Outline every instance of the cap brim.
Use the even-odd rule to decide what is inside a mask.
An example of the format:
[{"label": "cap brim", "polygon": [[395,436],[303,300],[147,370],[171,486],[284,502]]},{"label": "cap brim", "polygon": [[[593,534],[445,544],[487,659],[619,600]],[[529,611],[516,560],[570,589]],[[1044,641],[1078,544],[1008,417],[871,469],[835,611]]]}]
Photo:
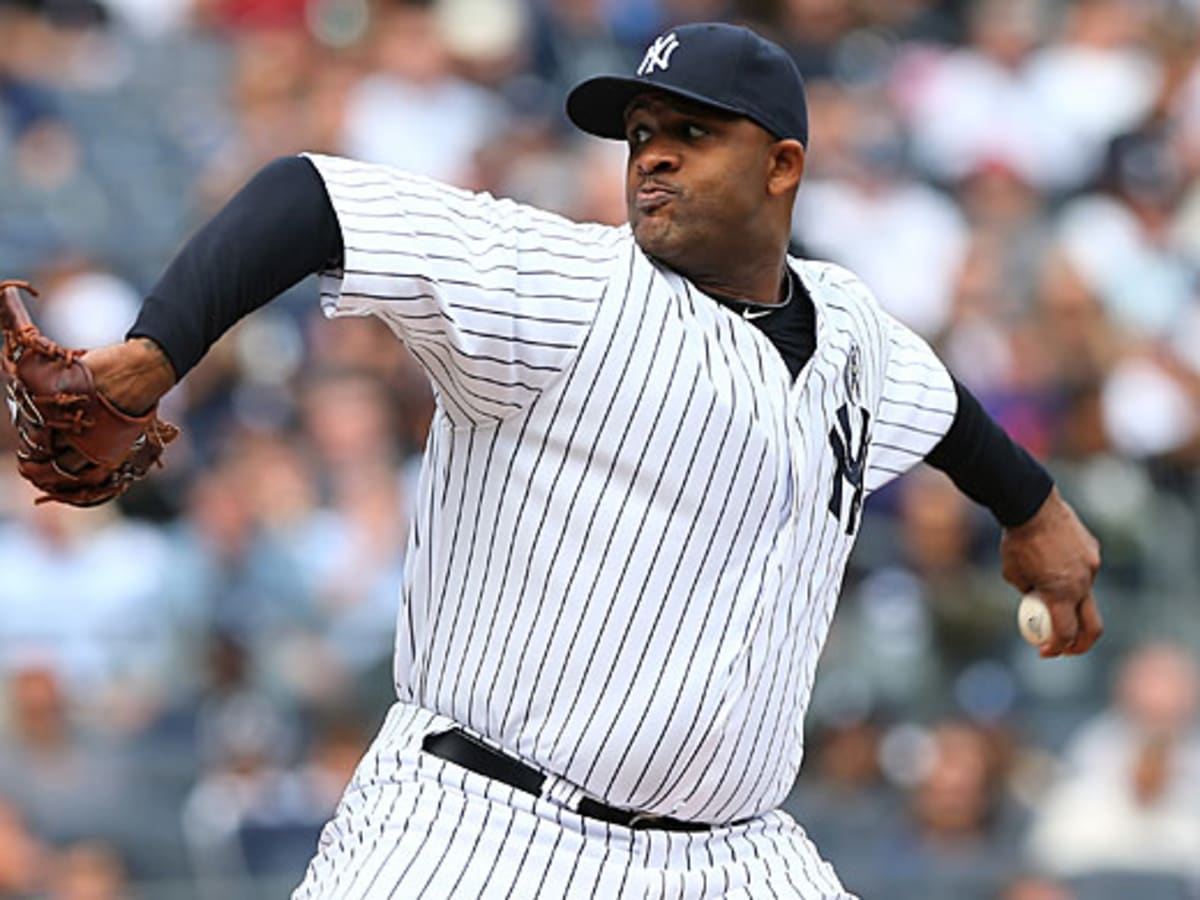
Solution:
[{"label": "cap brim", "polygon": [[632,99],[642,93],[659,92],[684,98],[718,110],[744,116],[744,111],[714,101],[697,93],[642,79],[617,76],[596,76],[581,82],[569,94],[566,101],[566,112],[571,121],[583,131],[606,139],[625,140],[624,113]]}]

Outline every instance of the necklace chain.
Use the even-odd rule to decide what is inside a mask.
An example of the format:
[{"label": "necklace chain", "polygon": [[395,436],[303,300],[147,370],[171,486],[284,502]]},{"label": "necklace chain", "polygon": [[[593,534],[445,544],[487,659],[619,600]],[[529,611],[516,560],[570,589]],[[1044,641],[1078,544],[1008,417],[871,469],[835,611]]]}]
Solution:
[{"label": "necklace chain", "polygon": [[786,294],[782,301],[772,304],[764,304],[751,301],[737,301],[743,304],[742,315],[744,319],[750,320],[771,314],[786,307],[792,302],[794,290],[793,277],[789,269],[785,269]]}]

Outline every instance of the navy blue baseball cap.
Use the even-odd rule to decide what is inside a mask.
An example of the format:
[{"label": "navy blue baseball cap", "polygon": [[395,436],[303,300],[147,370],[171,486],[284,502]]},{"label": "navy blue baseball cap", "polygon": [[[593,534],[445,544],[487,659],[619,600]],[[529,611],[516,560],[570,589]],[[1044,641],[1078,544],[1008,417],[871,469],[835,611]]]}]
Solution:
[{"label": "navy blue baseball cap", "polygon": [[751,119],[779,139],[796,139],[807,148],[808,130],[804,81],[788,52],[748,28],[721,23],[702,23],[679,26],[654,39],[633,76],[607,75],[592,77],[578,84],[569,94],[566,103],[567,116],[582,130],[604,138],[625,139],[624,111],[636,95],[651,90],[660,91]]}]

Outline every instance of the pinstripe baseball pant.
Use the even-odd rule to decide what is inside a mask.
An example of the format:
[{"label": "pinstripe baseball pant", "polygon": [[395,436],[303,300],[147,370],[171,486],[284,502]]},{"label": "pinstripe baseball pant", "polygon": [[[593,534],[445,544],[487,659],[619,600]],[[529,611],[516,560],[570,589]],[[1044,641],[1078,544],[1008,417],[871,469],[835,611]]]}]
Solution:
[{"label": "pinstripe baseball pant", "polygon": [[792,900],[854,900],[793,819],[778,810],[735,826],[696,832],[634,830],[582,817],[554,799],[534,797],[420,751],[421,737],[454,724],[447,719],[406,704],[397,703],[351,781],[335,815],[323,831],[316,854],[292,900],[357,900],[361,898],[589,898],[788,898]]}]

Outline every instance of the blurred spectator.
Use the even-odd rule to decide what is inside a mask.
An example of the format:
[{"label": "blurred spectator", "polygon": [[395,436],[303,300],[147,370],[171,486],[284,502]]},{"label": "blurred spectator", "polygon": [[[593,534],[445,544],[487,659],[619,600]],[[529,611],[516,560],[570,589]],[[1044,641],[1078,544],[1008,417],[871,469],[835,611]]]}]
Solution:
[{"label": "blurred spectator", "polygon": [[164,38],[168,35],[186,26],[194,5],[193,0],[102,0],[103,4],[120,24],[131,29],[141,37],[152,40]]},{"label": "blurred spectator", "polygon": [[274,790],[260,795],[255,805],[248,809],[238,827],[238,841],[248,869],[256,877],[278,874],[288,875],[300,870],[313,855],[322,826],[329,819],[366,748],[367,735],[362,721],[344,712],[319,720],[311,745],[305,758],[274,785]]},{"label": "blurred spectator", "polygon": [[118,277],[83,260],[60,259],[36,278],[40,293],[38,308],[39,323],[47,335],[66,346],[91,347],[121,341],[136,317],[141,299],[133,287]]},{"label": "blurred spectator", "polygon": [[1042,115],[1024,82],[1024,68],[1045,33],[1048,6],[1043,0],[982,0],[969,6],[967,43],[943,53],[917,46],[902,54],[894,71],[892,89],[912,131],[916,160],[939,180],[956,181],[991,161],[1000,161],[1030,183],[1053,188],[1064,180],[1060,170],[1070,153],[1054,122]]},{"label": "blurred spectator", "polygon": [[1108,141],[1135,125],[1151,108],[1161,78],[1155,59],[1137,44],[1147,19],[1138,6],[1123,0],[1079,0],[1067,6],[1061,40],[1040,47],[1058,5],[1038,0],[982,0],[970,8],[970,39],[967,46],[939,56],[919,48],[897,67],[896,91],[913,127],[918,158],[937,177],[955,181],[991,160],[999,160],[1041,188],[1059,191],[1081,186],[1097,169]]},{"label": "blurred spectator", "polygon": [[812,256],[831,259],[855,271],[876,294],[884,308],[928,338],[941,333],[950,315],[951,289],[965,254],[967,235],[962,215],[950,199],[905,173],[903,137],[896,124],[889,122],[886,111],[847,91],[838,101],[831,97],[825,102],[843,102],[858,107],[851,115],[858,126],[845,137],[842,178],[810,178],[797,196],[793,235]]},{"label": "blurred spectator", "polygon": [[21,896],[33,893],[42,882],[49,859],[48,848],[32,833],[19,810],[0,793],[0,896]]},{"label": "blurred spectator", "polygon": [[1068,875],[1127,870],[1197,878],[1200,874],[1200,673],[1192,656],[1173,644],[1151,644],[1138,648],[1123,664],[1114,691],[1112,707],[1081,728],[1064,753],[1064,772],[1042,801],[1028,842],[1033,859],[1048,871]]},{"label": "blurred spectator", "polygon": [[125,865],[119,853],[112,847],[96,841],[85,841],[70,846],[55,856],[49,888],[46,895],[47,900],[127,900],[132,896]]},{"label": "blurred spectator", "polygon": [[0,523],[0,566],[6,574],[0,581],[0,601],[6,612],[0,619],[0,664],[19,667],[29,658],[39,659],[60,680],[71,701],[80,703],[97,725],[115,731],[135,731],[152,715],[173,683],[172,666],[186,619],[167,590],[169,561],[163,534],[147,524],[122,518],[113,506],[82,511],[55,504],[33,506],[36,491],[23,481],[18,483],[17,519]]},{"label": "blurred spectator", "polygon": [[366,730],[361,719],[345,711],[318,717],[306,755],[296,762],[291,724],[282,721],[270,705],[246,690],[213,697],[201,722],[201,741],[208,744],[204,772],[183,806],[183,826],[200,879],[218,881],[236,875],[257,877],[301,872],[314,851],[321,826],[329,818],[366,746]]},{"label": "blurred spectator", "polygon": [[246,874],[245,861],[235,839],[239,823],[259,794],[268,791],[294,757],[299,739],[298,722],[285,705],[262,688],[249,647],[234,634],[212,634],[208,649],[208,678],[199,697],[192,698],[187,711],[194,711],[194,732],[201,773],[182,806],[182,827],[194,867],[202,882]]},{"label": "blurred spectator", "polygon": [[[974,229],[955,283],[950,318],[941,339],[944,357],[956,376],[989,406],[993,416],[1002,412],[995,405],[1021,394],[1044,394],[1051,370],[1048,362],[1039,363],[1037,354],[1022,355],[1021,331],[1026,330],[1033,293],[1032,284],[1043,249],[1024,257],[1021,247],[1024,238],[979,226]],[[1018,437],[1035,455],[1046,452],[1046,435],[1034,435],[1027,427]],[[1022,231],[1037,241],[1039,232],[1035,221]],[[1020,264],[1030,267],[1029,271],[1011,274]],[[1000,184],[998,190],[1008,190],[1008,185]]]},{"label": "blurred spectator", "polygon": [[[882,735],[872,724],[849,722],[824,733],[785,807],[802,821],[812,823],[811,834],[824,855],[849,873],[847,887],[864,897],[886,897],[890,900],[987,900],[998,892],[1019,859],[1016,825],[1003,789],[1007,765],[1000,736],[961,721],[947,720],[927,730],[907,724],[895,725]],[[896,787],[881,778],[881,770]]]},{"label": "blurred spectator", "polygon": [[[532,16],[531,69],[541,82],[540,99],[546,114],[565,120],[560,110],[562,97],[578,80],[600,71],[621,71],[634,67],[645,44],[659,31],[662,24],[660,3],[654,2],[633,2],[622,0],[612,4],[599,0],[532,0],[528,4]],[[623,36],[626,43],[616,39]]]},{"label": "blurred spectator", "polygon": [[618,226],[627,222],[624,189],[624,149],[618,144],[605,141],[586,141],[574,159],[574,167],[581,177],[574,207],[566,212],[570,217],[584,221],[591,221]]},{"label": "blurred spectator", "polygon": [[[390,659],[397,598],[399,594],[409,509],[387,394],[376,380],[363,374],[347,373],[314,378],[303,400],[308,439],[320,467],[294,443],[266,433],[244,438],[238,458],[230,463],[231,478],[258,538],[284,557],[295,581],[276,601],[279,609],[262,608],[271,601],[263,595],[252,601],[260,608],[237,613],[260,618],[245,630],[255,636],[257,656],[272,676],[306,699],[326,698],[342,681]],[[251,549],[252,558],[265,552]]]},{"label": "blurred spectator", "polygon": [[996,896],[996,900],[1080,900],[1068,887],[1052,880],[1035,876],[1019,877],[1009,882]]},{"label": "blurred spectator", "polygon": [[886,863],[897,890],[888,891],[888,896],[956,900],[988,887],[997,888],[1019,859],[1017,835],[1005,804],[1003,760],[998,753],[999,748],[987,732],[961,722],[947,722],[935,727],[924,769],[913,788],[910,805],[912,831],[899,836]]},{"label": "blurred spectator", "polygon": [[835,68],[834,58],[838,42],[856,25],[853,4],[844,0],[785,0],[780,5],[783,42],[791,51],[804,77],[813,80],[833,76]]},{"label": "blurred spectator", "polygon": [[882,28],[895,37],[914,44],[929,43],[949,44],[957,41],[959,37],[959,25],[953,4],[946,3],[941,0],[862,0],[857,5],[866,21],[875,28]]},{"label": "blurred spectator", "polygon": [[[1021,173],[1001,159],[986,159],[965,173],[963,180],[956,187],[956,196],[971,227],[980,239],[989,241],[991,250],[996,254],[1005,288],[1018,299],[1023,299],[1028,295],[1032,276],[1048,236],[1049,224],[1042,198],[1032,184],[1025,180]],[[992,310],[993,314],[1013,311],[1010,300]]]},{"label": "blurred spectator", "polygon": [[386,164],[453,183],[469,181],[474,154],[493,136],[500,124],[501,109],[498,99],[482,88],[456,78],[436,15],[430,7],[411,4],[397,4],[383,8],[371,29],[374,71],[349,92],[341,150],[353,157]]},{"label": "blurred spectator", "polygon": [[281,629],[307,617],[311,604],[300,575],[295,571],[288,551],[273,534],[262,528],[250,506],[237,465],[237,454],[231,451],[230,462],[201,473],[190,490],[184,518],[171,536],[169,589],[185,609],[194,611],[200,619],[266,644]]},{"label": "blurred spectator", "polygon": [[[921,586],[937,643],[936,658],[943,663],[941,678],[950,684],[960,668],[975,659],[1002,655],[1002,649],[1011,636],[1015,599],[1010,592],[979,575],[980,568],[972,565],[980,530],[970,503],[944,474],[925,467],[900,486],[900,530],[898,548]],[[984,533],[992,537],[990,526]]]},{"label": "blurred spectator", "polygon": [[53,842],[64,842],[102,835],[113,841],[129,841],[134,824],[122,813],[129,799],[138,797],[129,761],[115,742],[72,721],[61,683],[51,668],[31,664],[6,671],[5,696],[9,725],[4,752],[0,759],[0,795],[11,799],[24,812],[37,834]]},{"label": "blurred spectator", "polygon": [[307,433],[322,466],[336,478],[344,474],[355,464],[375,462],[394,463],[399,449],[395,440],[394,410],[384,384],[367,372],[348,370],[340,372],[316,372],[307,379],[302,404],[302,412]]},{"label": "blurred spectator", "polygon": [[1114,446],[1124,455],[1138,459],[1167,456],[1194,446],[1200,433],[1200,419],[1195,395],[1184,386],[1170,369],[1151,356],[1126,358],[1112,368],[1105,382],[1101,399],[1105,428]]},{"label": "blurred spectator", "polygon": [[49,261],[65,247],[99,257],[109,252],[107,225],[116,215],[102,186],[84,166],[80,136],[70,124],[58,118],[43,117],[30,124],[13,140],[10,164],[0,171],[0,187],[6,199],[0,214],[0,232],[6,236],[3,263],[12,271],[28,274],[40,263]]},{"label": "blurred spectator", "polygon": [[1113,328],[1097,295],[1066,253],[1059,250],[1053,250],[1044,257],[1036,288],[1036,299],[1042,320],[1041,326],[1050,340],[1065,351],[1054,362],[1053,376],[1058,382],[1068,385],[1086,384],[1095,380],[1118,358],[1119,350]]},{"label": "blurred spectator", "polygon": [[209,160],[200,188],[200,202],[206,211],[213,212],[262,165],[279,156],[307,150],[332,150],[318,141],[319,135],[328,138],[330,124],[322,119],[329,114],[321,105],[311,111],[308,104],[309,92],[318,79],[324,83],[343,72],[338,69],[320,76],[322,53],[306,30],[294,27],[288,15],[279,21],[271,14],[261,26],[234,30],[230,36],[233,64],[229,87],[229,113],[233,114],[224,131],[218,151]]},{"label": "blurred spectator", "polygon": [[[1167,173],[1143,170],[1138,172],[1125,171],[1116,174],[1117,196],[1089,195],[1075,200],[1062,211],[1056,229],[1064,253],[1104,303],[1108,313],[1135,338],[1163,336],[1192,298],[1192,270],[1187,260],[1167,242],[1164,232],[1168,211],[1161,208],[1162,196],[1151,200],[1160,188],[1170,191]],[[1117,151],[1124,156],[1114,164],[1121,166],[1147,165],[1146,161],[1136,162],[1127,155],[1139,152],[1133,148]],[[1129,190],[1139,191],[1139,201],[1132,202]],[[1147,179],[1136,187],[1132,179]]]},{"label": "blurred spectator", "polygon": [[1137,125],[1151,110],[1163,76],[1158,61],[1145,47],[1146,30],[1153,5],[1125,0],[1075,0],[1065,5],[1063,26],[1057,40],[1038,49],[1027,62],[1025,81],[1033,107],[1042,121],[1053,123],[1062,141],[1058,172],[1048,167],[1053,184],[1075,186],[1099,166],[1101,155],[1110,140]]}]

